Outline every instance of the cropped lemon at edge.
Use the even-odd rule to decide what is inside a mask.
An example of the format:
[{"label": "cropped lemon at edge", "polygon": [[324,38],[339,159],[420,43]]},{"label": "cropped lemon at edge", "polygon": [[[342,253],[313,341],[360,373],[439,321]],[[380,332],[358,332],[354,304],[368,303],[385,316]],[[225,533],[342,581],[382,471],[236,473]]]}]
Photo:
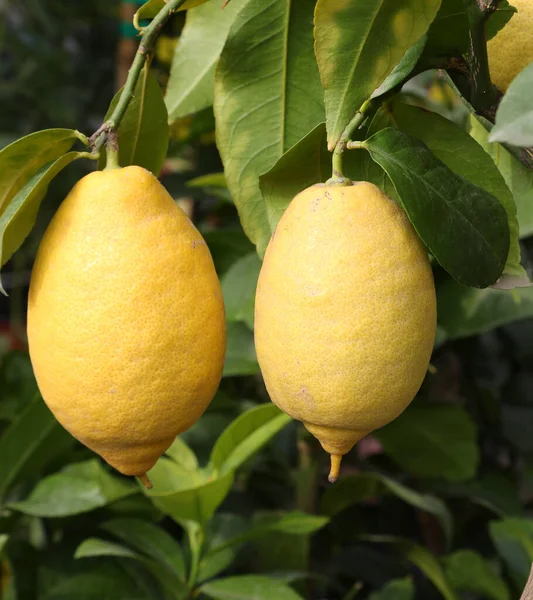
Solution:
[{"label": "cropped lemon at edge", "polygon": [[258,282],[255,310],[255,341],[258,359],[270,398],[282,410],[305,425],[331,456],[330,481],[337,479],[341,458],[364,436],[394,419],[410,404],[419,389],[425,376],[433,348],[436,329],[436,297],[432,271],[426,250],[403,211],[374,184],[359,181],[348,187],[315,185],[297,195],[286,210],[269,243]]},{"label": "cropped lemon at edge", "polygon": [[134,166],[91,173],[78,182],[60,207],[43,237],[32,273],[28,303],[28,335],[30,355],[40,391],[49,408],[68,431],[122,473],[146,479],[145,474],[179,434],[195,423],[212,400],[221,378],[225,353],[225,315],[221,289],[209,251],[202,236],[157,179],[143,168]]},{"label": "cropped lemon at edge", "polygon": [[512,81],[533,59],[533,0],[514,0],[510,3],[519,11],[514,14],[508,24],[494,37],[488,43],[488,53],[490,72],[492,81],[502,92],[506,91]]}]

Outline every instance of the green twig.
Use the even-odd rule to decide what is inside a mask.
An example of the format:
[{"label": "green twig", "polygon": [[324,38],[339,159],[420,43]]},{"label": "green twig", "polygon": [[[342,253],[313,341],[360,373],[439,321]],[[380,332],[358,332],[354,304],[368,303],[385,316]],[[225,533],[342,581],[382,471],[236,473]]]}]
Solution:
[{"label": "green twig", "polygon": [[141,72],[153,47],[156,39],[167,20],[186,0],[169,0],[147,27],[143,29],[143,34],[135,57],[129,71],[127,79],[118,102],[110,117],[90,138],[91,147],[96,151],[100,149],[107,138],[109,133],[117,130],[133,97],[134,92]]},{"label": "green twig", "polygon": [[189,544],[191,551],[191,564],[188,581],[188,587],[192,590],[196,584],[198,577],[205,535],[202,527],[186,528],[189,536]]},{"label": "green twig", "polygon": [[356,113],[343,132],[333,151],[332,164],[333,169],[332,178],[325,183],[340,185],[350,183],[344,176],[343,169],[343,156],[351,137],[356,130],[365,120],[369,112],[373,107],[373,100],[367,100]]}]

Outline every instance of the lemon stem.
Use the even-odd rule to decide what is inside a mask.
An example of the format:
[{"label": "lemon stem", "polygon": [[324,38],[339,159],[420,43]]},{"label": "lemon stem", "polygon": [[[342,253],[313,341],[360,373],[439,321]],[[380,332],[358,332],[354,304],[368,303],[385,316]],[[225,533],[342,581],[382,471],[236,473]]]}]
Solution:
[{"label": "lemon stem", "polygon": [[144,487],[148,490],[152,489],[153,485],[148,476],[146,473],[145,473],[138,476],[138,479],[143,483]]},{"label": "lemon stem", "polygon": [[345,178],[343,168],[343,157],[346,146],[354,132],[364,121],[366,118],[367,114],[372,107],[372,100],[367,100],[356,113],[343,132],[333,151],[332,164],[332,178],[327,183],[332,184],[336,182],[341,185],[346,185],[345,181],[350,181]]},{"label": "lemon stem", "polygon": [[328,478],[329,482],[334,483],[338,478],[342,459],[342,455],[338,454],[330,454],[331,465],[330,472]]},{"label": "lemon stem", "polygon": [[120,168],[119,159],[119,153],[118,149],[114,149],[109,146],[106,149],[106,165],[105,170],[117,169]]}]

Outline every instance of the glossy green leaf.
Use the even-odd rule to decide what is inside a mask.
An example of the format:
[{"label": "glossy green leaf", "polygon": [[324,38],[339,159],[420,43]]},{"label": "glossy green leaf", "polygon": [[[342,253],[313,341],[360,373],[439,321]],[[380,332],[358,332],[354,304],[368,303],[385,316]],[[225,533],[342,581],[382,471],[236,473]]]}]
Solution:
[{"label": "glossy green leaf", "polygon": [[495,600],[510,600],[510,593],[504,581],[495,571],[492,565],[480,555],[471,550],[459,550],[443,558],[445,572],[446,576],[453,588],[457,591],[471,592],[480,594],[484,598]]},{"label": "glossy green leaf", "polygon": [[315,12],[315,26],[316,54],[325,93],[328,139],[328,148],[332,150],[356,112],[382,83],[403,58],[408,49],[422,38],[439,10],[441,0],[368,0],[364,2],[347,2],[343,0],[318,0]]},{"label": "glossy green leaf", "polygon": [[516,206],[511,192],[493,160],[475,140],[462,129],[449,120],[437,114],[398,102],[393,105],[392,115],[395,122],[402,131],[424,142],[435,156],[454,172],[475,185],[485,190],[498,199],[506,211],[510,234],[510,245],[503,276],[496,286],[507,289],[522,281],[524,285],[529,285],[529,280],[520,263],[519,230]]},{"label": "glossy green leaf", "polygon": [[255,250],[235,262],[226,273],[221,280],[221,284],[226,311],[226,319],[231,322],[242,321],[252,330],[254,326],[254,318],[255,296],[258,278],[262,263]]},{"label": "glossy green leaf", "polygon": [[138,558],[137,554],[131,550],[123,546],[104,540],[97,538],[88,538],[81,543],[76,550],[74,557],[75,559],[103,556],[111,556],[129,558]]},{"label": "glossy green leaf", "polygon": [[241,415],[230,424],[218,439],[211,454],[210,463],[215,470],[223,474],[234,471],[258,451],[277,433],[291,421],[290,417],[279,410],[275,405],[269,403],[249,410]]},{"label": "glossy green leaf", "polygon": [[530,96],[533,85],[533,64],[530,64],[512,81],[497,110],[495,125],[490,135],[490,142],[501,142],[523,147],[533,146],[533,108],[530,101]]},{"label": "glossy green leaf", "polygon": [[325,123],[321,123],[307,135],[287,151],[268,172],[260,177],[260,187],[266,206],[270,228],[273,232],[284,212],[294,197],[301,191],[317,183],[324,182],[332,175],[332,161],[331,154],[327,149],[327,145]]},{"label": "glossy green leaf", "polygon": [[301,596],[284,583],[274,579],[259,575],[243,575],[219,579],[203,584],[200,588],[201,593],[215,600],[274,600],[302,600]]},{"label": "glossy green leaf", "polygon": [[7,429],[3,431],[0,440],[0,455],[2,459],[0,463],[0,501],[11,485],[24,476],[37,473],[50,462],[67,451],[74,441],[72,437],[61,427],[38,394],[28,406]]},{"label": "glossy green leaf", "polygon": [[[167,153],[169,138],[168,115],[161,88],[154,74],[145,67],[142,72],[136,87],[131,101],[118,129],[119,161],[121,166],[138,165],[150,171],[155,175],[159,175]],[[105,119],[110,117],[120,98],[122,89],[114,96]],[[104,148],[101,152],[100,168],[105,167],[106,153]]]},{"label": "glossy green leaf", "polygon": [[[137,11],[136,15],[139,20],[144,19],[152,19],[163,9],[168,0],[149,0]],[[188,0],[176,10],[186,10],[201,5],[209,0]]]},{"label": "glossy green leaf", "polygon": [[45,196],[50,183],[68,164],[80,158],[87,157],[88,153],[70,152],[43,166],[27,180],[23,186],[11,200],[4,211],[0,216],[0,266],[4,265],[18,249],[34,227],[41,203]]},{"label": "glossy green leaf", "polygon": [[407,578],[393,580],[388,583],[378,591],[370,595],[369,600],[414,600],[415,594],[415,590],[413,582],[410,577],[405,577]]},{"label": "glossy green leaf", "polygon": [[254,341],[253,333],[243,322],[227,323],[227,340],[226,355],[223,374],[223,377],[243,375],[251,375],[258,374],[260,370],[256,355]]},{"label": "glossy green leaf", "polygon": [[402,205],[417,232],[441,265],[456,279],[462,283],[475,287],[486,287],[492,284],[501,276],[508,255],[510,235],[506,212],[498,199],[482,189],[457,176],[428,149],[426,145],[394,128],[387,128],[378,132],[364,143],[374,160],[385,170],[392,181]]},{"label": "glossy green leaf", "polygon": [[503,290],[491,289],[478,290],[461,285],[454,281],[448,279],[439,283],[437,290],[438,322],[449,340],[480,334],[506,324],[523,319],[533,317],[533,288],[520,288],[511,292]]},{"label": "glossy green leaf", "polygon": [[340,478],[335,485],[328,488],[321,499],[321,510],[328,515],[336,515],[348,507],[361,501],[374,498],[388,494],[393,494],[411,506],[434,515],[439,521],[448,541],[451,541],[453,534],[453,522],[452,517],[445,503],[435,496],[418,492],[405,486],[390,478],[375,472],[362,472],[355,475]]},{"label": "glossy green leaf", "polygon": [[499,554],[505,562],[511,576],[518,589],[522,590],[524,587],[528,578],[533,560],[533,520],[529,519],[511,518],[506,518],[499,521],[493,521],[489,523],[489,532]]},{"label": "glossy green leaf", "polygon": [[518,160],[499,143],[489,143],[489,133],[478,119],[472,116],[470,120],[470,134],[483,148],[489,154],[500,171],[513,195],[517,210],[520,234],[521,239],[533,234],[533,170],[529,169]]},{"label": "glossy green leaf", "polygon": [[183,471],[175,462],[161,457],[153,469],[148,474],[153,485],[153,489],[145,492],[156,507],[179,523],[185,519],[199,523],[206,523],[212,516],[231,488],[233,481],[233,471],[223,476],[213,478],[205,474],[203,482],[199,483],[192,479],[183,477]]},{"label": "glossy green leaf", "polygon": [[114,519],[103,524],[101,528],[119,539],[124,543],[141,553],[150,557],[174,575],[182,582],[186,582],[186,568],[184,555],[179,543],[162,528],[148,522],[137,519],[122,518],[124,519]]},{"label": "glossy green leaf", "polygon": [[11,200],[21,189],[25,185],[29,178],[45,165],[55,160],[68,152],[80,136],[78,132],[68,129],[50,129],[37,132],[20,139],[5,147],[0,153],[0,215],[4,211]]},{"label": "glossy green leaf", "polygon": [[238,12],[248,0],[233,0],[221,11],[221,0],[210,0],[200,7],[189,12],[175,52],[165,98],[170,123],[189,114],[197,112],[212,105],[214,100],[215,69],[230,30]]},{"label": "glossy green leaf", "polygon": [[29,515],[52,518],[71,516],[91,511],[100,508],[132,494],[138,493],[138,488],[134,484],[109,474],[104,468],[99,460],[93,459],[85,462],[72,464],[60,473],[52,475],[41,480],[25,500],[9,503],[10,508]]},{"label": "glossy green leaf", "polygon": [[424,50],[427,40],[427,35],[424,35],[407,50],[401,60],[377,89],[372,94],[372,98],[378,97],[388,92],[400,84],[408,80],[409,76],[419,60]]},{"label": "glossy green leaf", "polygon": [[198,461],[195,454],[180,436],[178,436],[170,447],[164,453],[171,458],[184,469],[188,471],[194,471],[198,469]]},{"label": "glossy green leaf", "polygon": [[476,441],[476,427],[466,411],[459,406],[445,405],[419,406],[411,406],[396,419],[373,434],[379,439],[390,458],[411,474],[432,478],[441,478],[452,481],[458,481],[470,478],[474,475],[479,461],[479,451]]},{"label": "glossy green leaf", "polygon": [[228,185],[238,210],[246,235],[257,245],[260,255],[264,253],[271,234],[266,209],[259,187],[259,176],[268,171],[284,153],[324,119],[323,95],[313,51],[313,38],[312,23],[315,0],[274,0],[266,4],[263,0],[249,0],[240,12],[232,26],[216,71],[215,96],[214,106],[217,125],[217,143],[224,164]]}]

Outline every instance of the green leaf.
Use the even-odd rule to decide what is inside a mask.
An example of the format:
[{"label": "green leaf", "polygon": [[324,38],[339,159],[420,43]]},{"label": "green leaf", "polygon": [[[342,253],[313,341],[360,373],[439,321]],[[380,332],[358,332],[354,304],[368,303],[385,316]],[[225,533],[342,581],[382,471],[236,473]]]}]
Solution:
[{"label": "green leaf", "polygon": [[377,592],[373,593],[369,598],[369,600],[413,600],[415,595],[415,590],[413,582],[409,576],[402,579],[396,579],[389,582]]},{"label": "green leaf", "polygon": [[414,564],[420,569],[439,591],[446,600],[459,600],[453,589],[436,557],[427,549],[409,540],[392,536],[370,535],[362,538],[374,542],[378,542],[391,544],[394,548],[408,560]]},{"label": "green leaf", "polygon": [[522,276],[525,284],[529,286],[529,280],[520,263],[519,230],[516,206],[511,192],[493,160],[473,138],[452,122],[437,114],[422,109],[397,102],[393,106],[393,118],[398,127],[407,134],[417,138],[426,144],[433,154],[455,173],[497,198],[506,210],[510,234],[510,245],[503,278],[508,280],[507,286],[503,286],[503,281],[498,283],[498,287],[514,287],[513,283],[518,276]]},{"label": "green leaf", "polygon": [[533,63],[527,67],[512,81],[497,110],[496,121],[489,138],[491,142],[501,142],[523,147],[533,146],[533,108],[528,100],[533,86]]},{"label": "green leaf", "polygon": [[226,273],[221,280],[221,284],[226,310],[226,317],[229,322],[243,321],[252,330],[254,326],[254,317],[255,295],[259,274],[262,263],[255,250],[235,262]]},{"label": "green leaf", "polygon": [[212,173],[200,176],[188,181],[187,184],[188,187],[200,188],[205,187],[219,187],[227,189],[227,184],[226,179],[224,173]]},{"label": "green leaf", "polygon": [[197,9],[188,13],[174,56],[165,99],[171,123],[178,119],[201,110],[212,105],[214,100],[215,69],[230,30],[238,12],[248,0],[233,0],[221,11],[221,0],[211,0]]},{"label": "green leaf", "polygon": [[315,12],[315,34],[316,54],[325,95],[328,138],[328,149],[333,150],[346,127],[360,107],[385,80],[402,59],[409,48],[423,37],[440,8],[440,0],[387,0],[360,2],[347,2],[343,0],[318,0]]},{"label": "green leaf", "polygon": [[[168,115],[161,88],[153,72],[145,67],[142,72],[134,92],[133,97],[121,122],[118,131],[119,155],[119,162],[122,167],[137,165],[145,168],[157,176],[160,172],[167,154],[169,138]],[[109,119],[121,96],[123,88],[112,99],[105,121]],[[104,168],[106,159],[105,147],[101,150],[100,168]]]},{"label": "green leaf", "polygon": [[141,590],[133,577],[127,574],[125,570],[116,562],[107,561],[105,565],[101,563],[94,567],[72,575],[58,578],[55,584],[48,589],[40,597],[44,600],[70,600],[74,598],[78,600],[116,600],[120,599],[137,600],[154,600],[153,590]]},{"label": "green leaf", "polygon": [[243,375],[252,375],[260,373],[260,369],[258,364],[255,350],[253,332],[243,323],[237,322],[227,324],[227,340],[226,355],[223,374],[223,377]]},{"label": "green leaf", "polygon": [[9,535],[7,534],[0,534],[0,554],[1,556],[7,543],[9,539]]},{"label": "green leaf", "polygon": [[292,420],[279,410],[274,404],[268,403],[249,410],[241,415],[229,425],[218,439],[211,453],[210,464],[215,470],[223,474],[234,471],[258,451],[275,435]]},{"label": "green leaf", "polygon": [[407,472],[424,477],[441,478],[453,481],[458,481],[470,478],[474,475],[479,461],[479,450],[476,443],[476,427],[466,411],[460,407],[448,405],[416,406],[412,405],[391,423],[373,433],[381,442],[387,454]]},{"label": "green leaf", "polygon": [[425,144],[393,128],[387,128],[378,132],[364,143],[374,160],[386,171],[393,183],[402,205],[417,232],[441,265],[459,282],[475,287],[488,287],[501,276],[508,255],[510,234],[505,210],[497,198],[457,176],[432,154]]},{"label": "green leaf", "polygon": [[198,468],[198,461],[195,454],[185,442],[178,436],[170,447],[164,453],[171,458],[186,471],[196,471]]},{"label": "green leaf", "polygon": [[432,495],[420,493],[407,487],[392,479],[378,473],[370,472],[362,472],[355,475],[340,478],[335,485],[328,488],[321,499],[321,511],[331,516],[339,513],[348,507],[363,500],[371,499],[391,493],[410,505],[416,508],[434,515],[439,521],[448,541],[451,541],[453,534],[453,522],[451,514],[443,501]]},{"label": "green leaf", "polygon": [[407,80],[420,58],[427,42],[427,35],[424,35],[407,50],[401,60],[378,88],[373,93],[371,98],[378,97],[388,92],[398,85]]},{"label": "green leaf", "polygon": [[527,581],[533,560],[533,520],[529,519],[511,518],[506,518],[499,521],[493,521],[489,523],[489,532],[498,552],[505,562],[509,570],[511,576],[518,589],[522,590]]},{"label": "green leaf", "polygon": [[236,261],[244,255],[253,251],[254,247],[244,234],[241,228],[237,229],[221,229],[202,232],[204,238],[211,252],[217,273],[221,277],[231,266]]},{"label": "green leaf", "polygon": [[[153,19],[164,7],[168,0],[148,0],[136,13],[137,20],[146,19]],[[180,11],[190,9],[207,2],[207,0],[188,0],[176,10]]]},{"label": "green leaf", "polygon": [[490,563],[481,556],[475,552],[470,550],[459,550],[443,558],[445,574],[453,588],[458,591],[462,591],[478,593],[484,598],[488,598],[492,600],[510,600],[510,595],[507,586],[503,580],[495,571]]},{"label": "green leaf", "polygon": [[221,477],[210,477],[205,474],[203,483],[197,483],[193,480],[184,478],[183,471],[176,463],[161,457],[153,469],[149,471],[148,475],[153,484],[153,489],[145,492],[156,507],[179,523],[184,520],[188,520],[204,524],[210,519],[231,488],[233,481],[233,471]]},{"label": "green leaf", "polygon": [[101,528],[119,539],[139,552],[150,557],[172,574],[181,582],[186,582],[186,567],[183,552],[178,542],[163,529],[151,523],[136,519],[114,519],[103,524]]},{"label": "green leaf", "polygon": [[491,289],[477,290],[463,286],[452,280],[446,279],[437,285],[438,324],[445,332],[447,339],[457,339],[480,334],[489,331],[506,324],[533,316],[533,291],[532,287],[515,289],[511,293],[505,290]]},{"label": "green leaf", "polygon": [[499,143],[489,143],[489,134],[481,122],[472,115],[470,121],[470,134],[483,148],[491,157],[502,174],[513,195],[517,210],[520,233],[521,238],[526,237],[533,234],[533,170],[529,169],[518,160]]},{"label": "green leaf", "polygon": [[0,463],[0,501],[13,483],[25,476],[37,473],[53,460],[67,451],[74,441],[72,437],[61,427],[38,394],[29,405],[7,429],[3,431],[0,440],[0,455],[2,459]]},{"label": "green leaf", "polygon": [[9,503],[9,507],[25,514],[41,517],[55,518],[75,515],[91,511],[105,506],[127,496],[138,492],[138,487],[123,480],[107,473],[99,460],[93,459],[88,461],[71,465],[60,473],[49,476],[40,481],[26,500]]},{"label": "green leaf", "polygon": [[34,227],[41,203],[45,196],[50,183],[68,164],[80,158],[87,157],[88,153],[76,152],[70,152],[43,166],[27,180],[23,186],[11,200],[4,211],[0,216],[0,266],[4,265],[18,249]]},{"label": "green leaf", "polygon": [[219,579],[203,584],[200,588],[200,592],[215,600],[302,600],[301,596],[289,587],[280,581],[263,576],[257,575],[243,575]]},{"label": "green leaf", "polygon": [[5,210],[9,202],[21,189],[26,183],[29,178],[45,165],[57,159],[70,150],[80,135],[77,131],[67,129],[50,129],[37,132],[20,139],[6,147],[0,153],[0,215]]},{"label": "green leaf", "polygon": [[327,147],[325,123],[321,123],[307,135],[282,155],[272,168],[266,173],[260,177],[260,187],[266,206],[268,218],[271,230],[274,231],[284,212],[294,197],[301,191],[314,184],[326,181],[332,174],[332,159]]},{"label": "green leaf", "polygon": [[76,550],[74,557],[77,559],[83,558],[105,556],[112,556],[138,559],[138,554],[120,545],[97,538],[88,538],[81,543]]},{"label": "green leaf", "polygon": [[313,38],[312,23],[315,0],[274,0],[265,4],[264,0],[249,0],[233,23],[216,71],[214,107],[217,125],[217,143],[224,164],[228,185],[238,210],[244,230],[251,241],[257,245],[260,256],[265,252],[271,233],[265,206],[259,187],[259,176],[268,171],[284,153],[324,119],[323,95],[313,51]]}]

